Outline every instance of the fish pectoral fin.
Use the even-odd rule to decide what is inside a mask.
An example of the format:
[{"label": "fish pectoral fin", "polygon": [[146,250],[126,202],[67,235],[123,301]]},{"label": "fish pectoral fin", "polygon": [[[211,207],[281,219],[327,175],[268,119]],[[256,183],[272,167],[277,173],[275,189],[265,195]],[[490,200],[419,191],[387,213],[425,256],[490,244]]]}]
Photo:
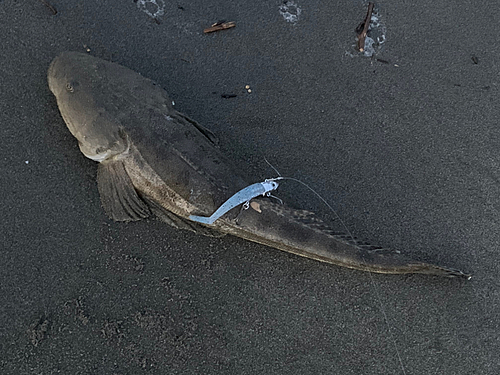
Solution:
[{"label": "fish pectoral fin", "polygon": [[148,206],[138,195],[129,176],[126,171],[122,161],[112,160],[100,163],[98,169],[97,181],[102,205],[107,215],[112,219],[116,221],[136,221],[150,216],[150,211]]},{"label": "fish pectoral fin", "polygon": [[187,116],[177,111],[176,111],[175,115],[176,119],[193,126],[205,136],[209,141],[215,145],[219,145],[219,140],[218,138],[212,131],[193,120]]}]

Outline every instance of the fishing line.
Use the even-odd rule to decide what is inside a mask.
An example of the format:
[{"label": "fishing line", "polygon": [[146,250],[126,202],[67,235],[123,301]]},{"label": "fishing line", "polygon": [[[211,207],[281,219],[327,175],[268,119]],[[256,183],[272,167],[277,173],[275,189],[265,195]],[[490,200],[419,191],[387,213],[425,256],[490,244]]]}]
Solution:
[{"label": "fishing line", "polygon": [[[266,179],[266,181],[289,180],[295,181],[301,184],[307,188],[317,196],[334,214],[338,219],[355,245],[357,243],[354,237],[346,225],[338,214],[328,202],[318,193],[314,189],[304,182],[295,178],[289,177],[283,177],[275,167],[265,158],[264,159],[267,164],[277,173],[279,177],[274,178],[270,179]],[[368,271],[371,282],[376,294],[376,298],[388,329],[389,335],[393,343],[398,359],[402,371],[404,375],[406,375],[406,373],[398,347],[392,331],[390,323],[382,303],[379,292],[371,271]],[[362,252],[360,253],[364,260],[364,256]]]},{"label": "fishing line", "polygon": [[[357,242],[351,232],[338,214],[330,204],[317,192],[310,186],[301,180],[291,177],[283,177],[276,168],[264,158],[264,159],[278,175],[278,177],[266,179],[262,182],[258,182],[248,186],[240,190],[234,194],[228,199],[210,216],[204,216],[190,215],[188,219],[207,225],[212,225],[220,218],[232,209],[242,204],[242,209],[248,209],[250,205],[250,200],[259,196],[272,197],[278,199],[283,203],[280,198],[271,195],[279,186],[277,181],[286,180],[294,181],[300,183],[316,195],[331,211],[338,219],[351,239],[354,246],[357,246]],[[371,282],[375,291],[375,295],[386,324],[388,328],[389,335],[394,345],[403,374],[407,375],[394,337],[389,322],[387,315],[383,307],[377,287],[373,277],[371,271],[367,271],[369,272]],[[367,263],[362,251],[360,253],[366,265]]]}]

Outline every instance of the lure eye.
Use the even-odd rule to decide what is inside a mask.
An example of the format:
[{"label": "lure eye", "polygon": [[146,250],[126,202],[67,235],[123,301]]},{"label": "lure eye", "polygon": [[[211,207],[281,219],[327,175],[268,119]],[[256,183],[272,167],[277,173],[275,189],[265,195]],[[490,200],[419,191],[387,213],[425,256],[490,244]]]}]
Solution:
[{"label": "lure eye", "polygon": [[66,87],[67,91],[72,92],[74,92],[74,87],[70,84],[72,83],[67,82],[69,83],[66,83]]}]

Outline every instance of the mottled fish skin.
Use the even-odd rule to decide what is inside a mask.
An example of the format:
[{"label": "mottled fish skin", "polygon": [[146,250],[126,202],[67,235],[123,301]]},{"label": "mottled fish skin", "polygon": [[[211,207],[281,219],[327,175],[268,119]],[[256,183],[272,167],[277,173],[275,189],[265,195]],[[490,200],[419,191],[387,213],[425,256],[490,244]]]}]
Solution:
[{"label": "mottled fish skin", "polygon": [[[85,54],[66,51],[54,59],[48,70],[48,85],[55,96],[62,116],[70,131],[77,139],[83,155],[100,163],[98,169],[98,185],[102,203],[107,214],[116,221],[138,220],[155,214],[174,227],[193,230],[205,234],[210,234],[211,229],[189,220],[190,215],[209,216],[233,194],[250,185],[218,148],[216,138],[210,131],[173,108],[172,103],[166,92],[152,81],[125,67]],[[445,276],[471,277],[460,271],[412,260],[397,252],[360,243],[344,234],[334,232],[311,212],[291,209],[264,198],[255,198],[248,209],[234,208],[210,226],[222,233],[230,234],[282,250],[313,259],[359,270],[392,274],[418,273]]]}]

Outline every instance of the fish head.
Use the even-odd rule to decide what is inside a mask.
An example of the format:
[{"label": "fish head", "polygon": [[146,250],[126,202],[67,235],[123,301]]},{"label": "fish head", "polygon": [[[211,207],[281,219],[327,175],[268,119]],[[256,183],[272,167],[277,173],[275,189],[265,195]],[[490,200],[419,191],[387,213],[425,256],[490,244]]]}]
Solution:
[{"label": "fish head", "polygon": [[102,64],[101,60],[82,53],[72,52],[65,52],[55,58],[50,65],[47,76],[49,88],[55,96],[61,114],[69,130],[78,141],[81,152],[88,158],[100,162],[126,153],[129,149],[129,140],[119,121],[107,112],[105,106],[100,103],[106,81],[106,66]]}]

